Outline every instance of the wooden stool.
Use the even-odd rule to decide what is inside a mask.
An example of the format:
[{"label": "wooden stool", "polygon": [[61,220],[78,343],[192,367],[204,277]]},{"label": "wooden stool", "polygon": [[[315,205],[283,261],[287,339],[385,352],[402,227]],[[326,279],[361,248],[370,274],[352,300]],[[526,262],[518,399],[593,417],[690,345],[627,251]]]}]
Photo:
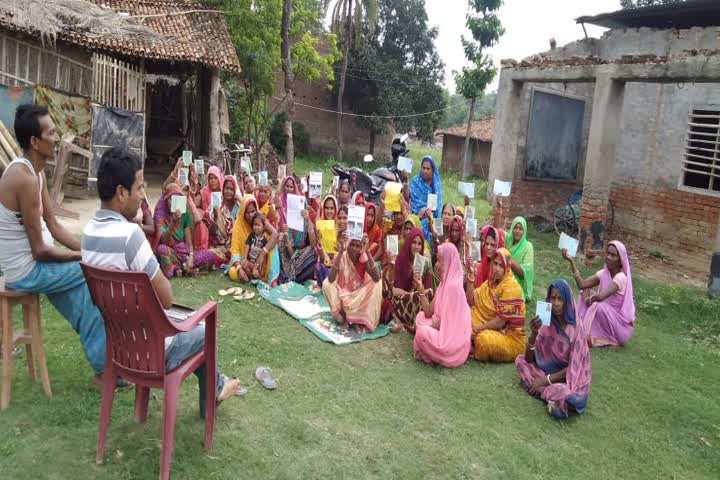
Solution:
[{"label": "wooden stool", "polygon": [[[0,410],[5,410],[9,405],[10,399],[12,354],[15,347],[21,344],[25,345],[28,370],[31,380],[36,381],[33,351],[37,357],[44,393],[50,399],[52,395],[41,333],[39,298],[37,294],[14,291],[5,289],[4,278],[0,277],[0,342],[2,346],[2,391],[0,401]],[[16,305],[22,305],[23,315],[23,330],[17,333],[13,333],[12,318],[12,308]]]}]

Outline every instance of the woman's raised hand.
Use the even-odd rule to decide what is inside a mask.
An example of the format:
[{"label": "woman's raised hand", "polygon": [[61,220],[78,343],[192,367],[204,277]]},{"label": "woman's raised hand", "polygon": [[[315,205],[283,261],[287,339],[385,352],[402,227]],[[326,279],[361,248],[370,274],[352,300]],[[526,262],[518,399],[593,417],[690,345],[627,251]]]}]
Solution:
[{"label": "woman's raised hand", "polygon": [[534,338],[536,337],[539,330],[542,325],[542,323],[539,317],[540,316],[536,316],[531,320],[530,324],[531,328],[531,337]]}]

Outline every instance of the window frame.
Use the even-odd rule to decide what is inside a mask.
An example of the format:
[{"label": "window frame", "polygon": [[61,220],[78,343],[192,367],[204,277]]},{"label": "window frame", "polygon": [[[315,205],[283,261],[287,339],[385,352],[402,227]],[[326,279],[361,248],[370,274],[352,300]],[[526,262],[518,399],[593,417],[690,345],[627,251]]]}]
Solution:
[{"label": "window frame", "polygon": [[[682,151],[682,159],[680,163],[680,172],[678,180],[678,190],[696,194],[720,198],[720,191],[712,190],[713,186],[720,185],[720,104],[702,104],[700,105],[692,105],[688,111],[687,124]],[[692,161],[688,159],[688,153],[691,141],[690,137],[693,133],[691,124],[696,111],[704,110],[713,112],[718,118],[717,132],[714,138],[715,142],[714,146],[716,149],[710,173],[695,171],[691,171],[690,173],[704,174],[710,177],[709,187],[707,189],[703,188],[690,186],[685,184],[685,178],[688,166],[687,162]]]}]

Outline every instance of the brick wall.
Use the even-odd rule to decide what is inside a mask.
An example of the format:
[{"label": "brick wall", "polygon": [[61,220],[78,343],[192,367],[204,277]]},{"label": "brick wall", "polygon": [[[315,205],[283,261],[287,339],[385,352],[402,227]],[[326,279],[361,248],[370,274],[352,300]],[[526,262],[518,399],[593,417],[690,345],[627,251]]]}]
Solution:
[{"label": "brick wall", "polygon": [[656,249],[667,255],[681,251],[698,259],[699,264],[707,268],[711,259],[720,213],[720,198],[666,187],[656,187],[635,183],[621,183],[616,181],[612,187],[610,195],[614,207],[615,219],[612,233],[631,235],[647,241],[649,247]]},{"label": "brick wall", "polygon": [[[337,146],[337,113],[331,113],[337,110],[337,104],[328,88],[326,81],[322,80],[314,82],[295,81],[295,102],[321,108],[332,112],[303,107],[297,104],[295,120],[303,125],[310,138],[310,150],[314,152],[335,155]],[[344,156],[346,160],[350,159],[359,160],[369,153],[370,143],[370,137],[369,130],[359,126],[355,118],[346,116],[343,121]],[[376,136],[374,157],[380,161],[388,160],[390,156],[390,148],[394,133],[392,126],[389,122],[388,127],[388,133]],[[276,83],[274,97],[281,98],[285,96],[283,77],[279,75]],[[280,102],[275,98],[270,98],[271,109]],[[344,112],[351,112],[349,106],[345,105]],[[277,110],[281,112],[286,108],[282,106]]]},{"label": "brick wall", "polygon": [[539,181],[529,181],[516,178],[513,182],[511,195],[509,200],[510,206],[508,213],[509,216],[515,216],[520,215],[526,218],[535,217],[544,217],[551,221],[553,217],[553,212],[560,202],[565,200],[568,196],[582,187],[574,183]]}]

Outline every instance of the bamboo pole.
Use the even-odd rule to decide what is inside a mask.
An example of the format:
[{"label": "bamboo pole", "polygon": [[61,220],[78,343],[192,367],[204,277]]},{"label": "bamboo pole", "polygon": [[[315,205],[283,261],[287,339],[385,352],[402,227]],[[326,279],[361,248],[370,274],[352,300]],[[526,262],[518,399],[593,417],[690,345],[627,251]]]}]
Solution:
[{"label": "bamboo pole", "polygon": [[5,152],[3,148],[0,148],[0,163],[2,164],[3,168],[7,168],[9,166],[10,160],[10,159]]},{"label": "bamboo pole", "polygon": [[6,155],[11,161],[16,159],[18,157],[17,156],[3,134],[0,134],[0,145],[4,150]]},{"label": "bamboo pole", "polygon": [[5,126],[1,120],[0,123],[0,132],[4,137],[16,156],[22,156],[22,151],[9,131]]}]

